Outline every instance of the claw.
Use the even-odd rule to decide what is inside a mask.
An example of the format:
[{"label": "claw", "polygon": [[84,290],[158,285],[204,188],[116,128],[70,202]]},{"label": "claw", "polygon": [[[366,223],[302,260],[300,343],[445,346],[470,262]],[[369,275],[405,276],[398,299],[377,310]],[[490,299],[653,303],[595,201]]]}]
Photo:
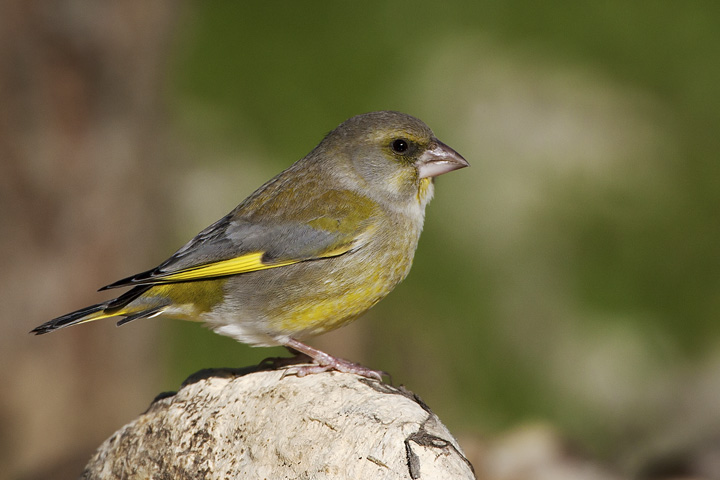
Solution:
[{"label": "claw", "polygon": [[[273,361],[272,365],[277,366],[279,365],[284,366],[292,365],[286,371],[285,375],[294,375],[301,377],[306,375],[325,372],[331,370],[335,370],[344,373],[350,373],[377,380],[382,382],[382,376],[389,376],[386,372],[373,370],[337,357],[328,354],[290,338],[284,345],[292,351],[297,352],[295,356],[287,359],[267,359],[262,362]],[[311,358],[314,364],[308,365],[296,365],[299,363],[304,363]]]}]

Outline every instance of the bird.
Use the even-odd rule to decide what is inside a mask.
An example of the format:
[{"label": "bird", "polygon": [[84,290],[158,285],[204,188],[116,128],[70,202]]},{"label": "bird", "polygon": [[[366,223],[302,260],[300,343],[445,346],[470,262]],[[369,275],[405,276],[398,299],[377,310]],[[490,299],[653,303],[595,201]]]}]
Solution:
[{"label": "bird", "polygon": [[384,373],[331,355],[301,342],[306,338],[324,333],[352,322],[392,291],[409,274],[424,222],[426,206],[434,195],[434,177],[470,165],[459,153],[436,138],[429,126],[411,115],[393,111],[377,111],[354,116],[330,131],[310,153],[261,186],[228,214],[206,228],[155,268],[120,280],[99,289],[131,288],[116,298],[63,315],[38,326],[30,332],[39,336],[68,326],[119,316],[118,327],[134,320],[161,317],[201,322],[217,333],[254,346],[285,346],[299,358],[312,361],[307,365],[293,367],[292,372],[299,376],[333,370],[381,380]]}]

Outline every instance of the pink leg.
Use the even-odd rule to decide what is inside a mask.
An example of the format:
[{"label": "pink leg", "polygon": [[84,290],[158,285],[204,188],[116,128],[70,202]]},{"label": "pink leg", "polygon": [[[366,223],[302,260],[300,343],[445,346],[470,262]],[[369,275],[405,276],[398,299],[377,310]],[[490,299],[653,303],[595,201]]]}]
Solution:
[{"label": "pink leg", "polygon": [[345,373],[353,373],[364,377],[376,379],[382,382],[382,376],[387,374],[385,372],[372,370],[357,364],[330,355],[298,341],[294,339],[290,339],[282,345],[286,347],[294,350],[311,358],[318,365],[300,366],[293,367],[288,371],[300,377],[310,374],[324,372],[330,370],[334,370]]}]

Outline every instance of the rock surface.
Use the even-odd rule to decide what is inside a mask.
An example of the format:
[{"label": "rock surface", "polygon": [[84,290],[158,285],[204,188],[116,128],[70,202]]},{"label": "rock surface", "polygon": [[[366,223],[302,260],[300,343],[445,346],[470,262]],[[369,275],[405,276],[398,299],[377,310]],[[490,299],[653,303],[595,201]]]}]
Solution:
[{"label": "rock surface", "polygon": [[475,479],[472,467],[447,429],[419,398],[406,390],[353,375],[334,372],[297,377],[278,371],[209,370],[192,375],[177,393],[158,397],[146,412],[105,441],[91,459],[82,475],[86,479],[190,479],[266,478],[359,479]]}]

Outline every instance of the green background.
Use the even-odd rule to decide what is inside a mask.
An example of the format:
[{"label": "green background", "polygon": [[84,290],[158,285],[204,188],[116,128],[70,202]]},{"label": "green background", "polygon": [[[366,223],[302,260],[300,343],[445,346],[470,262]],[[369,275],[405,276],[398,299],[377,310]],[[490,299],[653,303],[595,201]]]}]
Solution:
[{"label": "green background", "polygon": [[[462,153],[473,166],[439,179],[413,270],[407,281],[342,337],[366,365],[386,370],[426,400],[452,430],[493,433],[527,421],[547,421],[598,454],[617,459],[635,445],[672,431],[666,424],[681,420],[675,396],[694,394],[686,378],[701,378],[718,355],[720,148],[720,5],[716,2],[378,2],[265,2],[196,2],[184,11],[171,61],[167,98],[174,139],[187,147],[174,163],[209,172],[202,196],[181,195],[210,202],[211,206],[180,204],[182,209],[198,208],[191,221],[179,206],[168,252],[234,206],[261,183],[309,151],[327,131],[354,114],[379,109],[397,109],[423,118],[441,139]],[[167,385],[170,390],[198,367],[246,365],[283,351],[247,348],[190,324],[165,326],[173,345],[168,348]],[[351,355],[329,343],[332,354]],[[225,191],[220,177],[232,175]]]}]

